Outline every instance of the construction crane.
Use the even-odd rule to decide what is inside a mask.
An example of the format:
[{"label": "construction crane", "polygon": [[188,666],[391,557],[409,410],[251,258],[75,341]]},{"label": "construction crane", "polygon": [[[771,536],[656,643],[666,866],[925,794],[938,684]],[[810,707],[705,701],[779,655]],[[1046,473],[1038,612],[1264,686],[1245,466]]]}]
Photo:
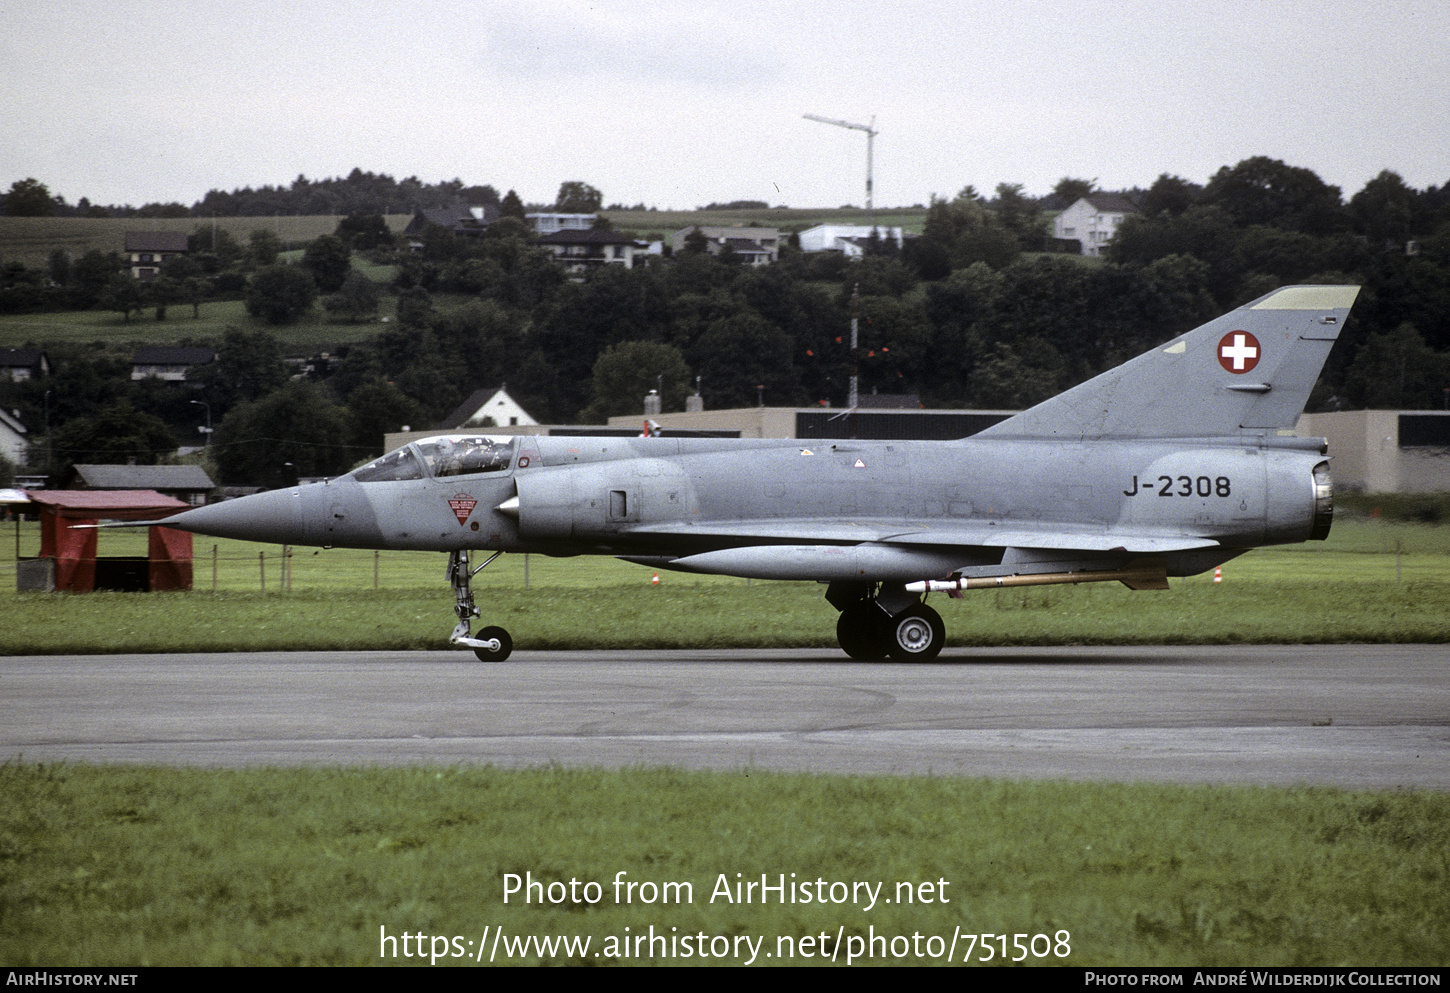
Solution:
[{"label": "construction crane", "polygon": [[871,213],[873,206],[873,193],[872,166],[874,137],[879,133],[874,127],[874,115],[869,124],[862,124],[833,119],[811,114],[804,114],[804,118],[810,120],[850,129],[864,131],[867,135],[868,142],[867,149],[866,191],[865,202],[867,213]]}]

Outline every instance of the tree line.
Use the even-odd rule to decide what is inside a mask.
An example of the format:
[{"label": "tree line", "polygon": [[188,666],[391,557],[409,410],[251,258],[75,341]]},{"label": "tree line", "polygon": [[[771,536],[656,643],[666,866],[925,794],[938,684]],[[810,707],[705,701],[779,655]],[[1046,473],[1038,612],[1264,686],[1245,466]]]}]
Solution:
[{"label": "tree line", "polygon": [[[140,426],[151,416],[176,435],[195,430],[199,401],[217,418],[213,455],[224,481],[280,483],[287,473],[330,475],[378,452],[383,431],[435,424],[478,387],[502,385],[541,421],[565,423],[638,412],[645,392],[659,388],[669,411],[698,387],[708,406],[844,404],[850,369],[848,325],[858,315],[862,392],[909,393],[934,406],[1021,409],[1288,282],[1359,283],[1365,287],[1310,403],[1314,407],[1441,407],[1450,383],[1450,203],[1442,189],[1415,190],[1385,171],[1348,200],[1309,171],[1262,158],[1223,168],[1202,187],[1168,175],[1136,194],[1141,212],[1123,224],[1104,261],[1052,253],[1041,203],[1009,183],[989,197],[971,189],[929,203],[921,236],[905,242],[870,237],[860,260],[784,247],[776,265],[749,268],[730,255],[711,256],[698,239],[680,253],[629,269],[607,265],[573,279],[515,217],[496,222],[479,238],[433,227],[408,247],[390,244],[373,220],[359,214],[309,246],[300,264],[280,266],[263,230],[248,244],[202,243],[190,261],[212,285],[246,297],[257,324],[227,332],[217,362],[198,371],[189,389],[130,380],[116,360],[83,348],[53,349],[50,381],[5,385],[0,401],[39,424],[41,393],[48,390],[55,460],[95,461],[104,424]],[[396,314],[373,335],[298,373],[268,330],[325,301],[338,320],[367,320],[391,296]],[[349,264],[357,252],[397,267],[391,286],[375,286]],[[133,434],[111,455],[144,460],[167,445]],[[1093,185],[1065,178],[1058,200]],[[586,184],[564,184],[597,204],[598,191]]]},{"label": "tree line", "polygon": [[327,215],[413,213],[422,209],[444,207],[457,202],[498,205],[501,197],[492,186],[468,186],[460,178],[428,184],[414,175],[400,180],[388,175],[354,168],[347,176],[313,180],[301,174],[290,184],[238,188],[228,191],[213,189],[189,206],[178,202],[151,202],[140,206],[96,204],[83,195],[74,205],[34,178],[17,181],[0,198],[0,213],[7,216],[56,217],[258,217],[280,215]]}]

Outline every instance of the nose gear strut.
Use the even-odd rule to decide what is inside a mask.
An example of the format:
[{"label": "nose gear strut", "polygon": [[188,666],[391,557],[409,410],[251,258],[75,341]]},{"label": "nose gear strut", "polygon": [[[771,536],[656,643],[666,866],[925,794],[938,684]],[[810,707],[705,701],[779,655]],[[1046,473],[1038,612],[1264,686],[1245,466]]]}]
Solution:
[{"label": "nose gear strut", "polygon": [[459,620],[449,639],[450,643],[473,648],[478,659],[487,662],[502,661],[508,658],[512,649],[512,638],[502,627],[492,626],[482,628],[476,637],[470,636],[470,619],[480,616],[480,610],[475,604],[471,590],[471,578],[504,553],[496,552],[475,568],[470,569],[468,549],[461,549],[450,552],[447,570],[447,575],[455,594],[455,612]]}]

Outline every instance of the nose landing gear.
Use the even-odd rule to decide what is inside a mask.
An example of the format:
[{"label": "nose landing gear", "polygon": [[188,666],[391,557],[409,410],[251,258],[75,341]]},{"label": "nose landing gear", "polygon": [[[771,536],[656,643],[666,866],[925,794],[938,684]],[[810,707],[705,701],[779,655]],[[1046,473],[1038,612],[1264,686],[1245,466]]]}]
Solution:
[{"label": "nose landing gear", "polygon": [[472,648],[480,661],[493,662],[506,660],[512,651],[512,639],[505,629],[495,626],[483,627],[476,637],[470,636],[470,620],[481,615],[473,599],[470,579],[500,556],[503,552],[496,552],[476,568],[470,569],[468,549],[460,549],[450,553],[447,574],[455,595],[455,612],[459,620],[449,639],[450,643]]}]

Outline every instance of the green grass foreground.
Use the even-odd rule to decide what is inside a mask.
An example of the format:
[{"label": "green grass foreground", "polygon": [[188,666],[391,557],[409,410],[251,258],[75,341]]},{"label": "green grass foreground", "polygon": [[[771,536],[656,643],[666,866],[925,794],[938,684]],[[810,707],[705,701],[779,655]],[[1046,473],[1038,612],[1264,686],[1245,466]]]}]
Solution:
[{"label": "green grass foreground", "polygon": [[[528,949],[495,961],[600,964],[637,961],[618,955],[620,937],[646,935],[763,938],[756,964],[778,964],[787,943],[818,935],[810,965],[873,934],[886,937],[871,962],[939,962],[954,933],[1045,935],[1025,957],[1031,965],[1445,965],[1444,922],[1450,915],[1450,795],[1356,793],[1333,790],[1154,786],[661,770],[578,771],[447,768],[209,771],[12,763],[0,767],[0,960],[9,965],[421,965],[403,954],[402,934],[426,934],[441,964],[471,964],[483,939],[590,937],[588,952]],[[716,892],[719,882],[760,881],[868,883],[891,903],[730,903]],[[504,900],[505,874],[565,885],[525,903],[521,892]],[[639,958],[667,964],[712,964],[720,959],[682,956],[679,944]],[[613,881],[621,879],[647,886],[617,903]],[[898,902],[898,884],[909,884],[916,903]],[[726,962],[743,963],[749,954],[733,944]],[[383,932],[398,939],[386,957]],[[579,903],[563,893],[574,879]]]}]

